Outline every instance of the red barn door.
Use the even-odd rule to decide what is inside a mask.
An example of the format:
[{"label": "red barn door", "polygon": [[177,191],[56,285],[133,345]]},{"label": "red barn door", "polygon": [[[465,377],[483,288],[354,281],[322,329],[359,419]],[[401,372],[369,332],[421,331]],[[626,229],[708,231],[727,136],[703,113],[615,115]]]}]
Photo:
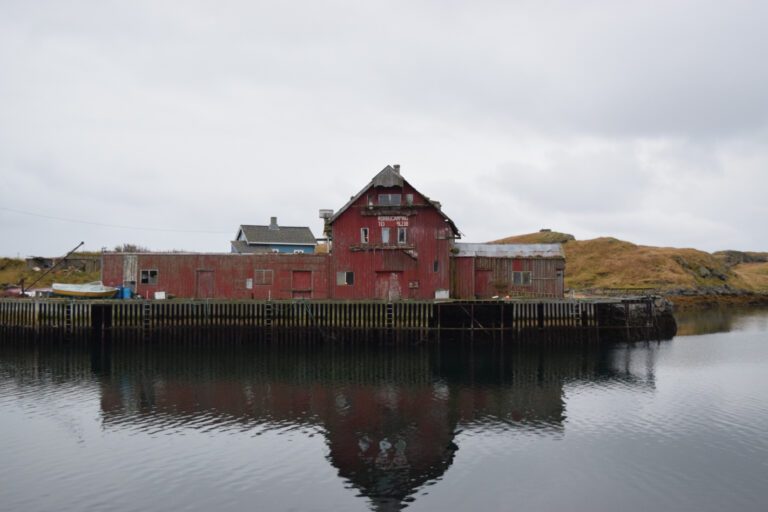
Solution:
[{"label": "red barn door", "polygon": [[399,300],[402,296],[402,272],[376,272],[376,298],[378,299],[392,301]]},{"label": "red barn door", "polygon": [[307,299],[311,298],[312,290],[312,275],[311,271],[293,271],[292,276],[292,298],[303,298]]},{"label": "red barn door", "polygon": [[493,292],[491,284],[492,274],[491,270],[483,270],[475,269],[475,298],[488,298],[492,296]]},{"label": "red barn door", "polygon": [[215,293],[214,284],[214,270],[197,270],[196,275],[196,289],[195,298],[213,298]]}]

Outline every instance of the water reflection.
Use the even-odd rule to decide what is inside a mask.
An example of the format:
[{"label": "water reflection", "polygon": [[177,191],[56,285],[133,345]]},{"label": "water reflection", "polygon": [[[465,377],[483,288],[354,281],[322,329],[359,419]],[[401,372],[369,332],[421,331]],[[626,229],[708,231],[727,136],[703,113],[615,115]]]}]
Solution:
[{"label": "water reflection", "polygon": [[654,344],[607,347],[584,345],[549,349],[493,343],[455,343],[389,346],[372,346],[361,343],[269,344],[218,343],[214,344],[152,343],[68,344],[2,346],[0,356],[5,372],[21,386],[44,377],[62,383],[91,377],[98,383],[102,427],[106,429],[150,433],[195,429],[213,433],[250,430],[257,434],[273,429],[304,428],[324,434],[328,448],[327,460],[344,480],[370,501],[372,510],[398,510],[414,499],[415,491],[442,478],[460,448],[455,437],[464,429],[481,428],[548,436],[562,436],[566,426],[564,386],[582,382],[612,383],[652,390],[654,386]]},{"label": "water reflection", "polygon": [[768,331],[768,318],[765,308],[714,307],[706,309],[675,312],[675,316],[678,326],[677,334],[683,336],[697,335],[746,330],[763,331]]}]

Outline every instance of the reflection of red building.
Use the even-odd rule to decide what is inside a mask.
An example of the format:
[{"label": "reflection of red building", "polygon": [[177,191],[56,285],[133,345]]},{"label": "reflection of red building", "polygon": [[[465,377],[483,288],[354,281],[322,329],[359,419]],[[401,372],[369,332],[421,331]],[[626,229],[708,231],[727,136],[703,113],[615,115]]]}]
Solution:
[{"label": "reflection of red building", "polygon": [[215,254],[103,253],[102,258],[102,279],[106,285],[129,287],[145,298],[153,298],[158,291],[182,298],[262,299],[322,299],[385,300],[446,298],[471,299],[510,295],[563,297],[564,255],[559,244],[524,246],[454,243],[461,236],[454,222],[443,212],[440,204],[417,190],[401,176],[399,165],[385,167],[343,207],[326,219],[325,231],[330,243],[330,254]]},{"label": "reflection of red building", "polygon": [[[102,410],[105,427],[149,424],[155,429],[178,427],[180,421],[192,426],[199,424],[198,418],[205,418],[205,428],[215,428],[216,417],[226,429],[236,420],[244,425],[284,427],[293,424],[321,425],[329,448],[328,460],[338,469],[339,476],[350,482],[380,510],[399,510],[405,501],[424,485],[442,476],[452,463],[457,448],[454,437],[462,425],[493,423],[560,430],[563,421],[562,378],[556,364],[548,371],[548,364],[532,358],[517,358],[504,371],[498,363],[488,371],[485,365],[494,357],[481,358],[479,349],[473,364],[459,354],[446,357],[425,350],[340,352],[336,350],[312,352],[258,350],[252,354],[236,352],[211,357],[209,351],[185,351],[182,358],[165,349],[139,354],[130,345],[111,355],[111,376],[102,380]],[[500,382],[501,375],[511,375],[511,381]],[[155,373],[146,374],[145,367],[153,367]],[[483,375],[487,380],[474,384]]]}]

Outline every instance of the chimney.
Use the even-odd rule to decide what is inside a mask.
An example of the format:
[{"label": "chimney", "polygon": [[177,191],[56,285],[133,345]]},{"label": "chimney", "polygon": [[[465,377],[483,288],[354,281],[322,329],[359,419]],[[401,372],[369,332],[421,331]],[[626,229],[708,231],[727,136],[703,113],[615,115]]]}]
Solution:
[{"label": "chimney", "polygon": [[396,174],[400,175],[400,164],[395,164],[394,163],[393,168]]},{"label": "chimney", "polygon": [[279,228],[277,222],[277,217],[270,217],[270,221],[269,230],[279,230]]}]

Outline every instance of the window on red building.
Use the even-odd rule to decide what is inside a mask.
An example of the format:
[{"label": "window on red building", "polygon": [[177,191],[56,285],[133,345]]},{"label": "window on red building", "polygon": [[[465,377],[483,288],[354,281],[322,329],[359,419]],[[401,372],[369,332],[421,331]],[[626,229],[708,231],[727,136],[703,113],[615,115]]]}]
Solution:
[{"label": "window on red building", "polygon": [[341,271],[337,273],[337,285],[342,286],[346,286],[344,285],[350,286],[354,284],[354,273],[350,271]]},{"label": "window on red building", "polygon": [[369,243],[369,228],[363,227],[365,228],[361,228],[360,235],[360,241],[363,245]]},{"label": "window on red building", "polygon": [[400,206],[401,204],[402,194],[379,194],[378,199],[378,204],[381,206]]},{"label": "window on red building", "polygon": [[399,245],[403,245],[407,243],[407,228],[403,227],[398,227],[398,243]]},{"label": "window on red building", "polygon": [[157,284],[158,280],[158,270],[141,270],[141,281],[140,279],[141,284]]},{"label": "window on red building", "polygon": [[531,271],[523,271],[521,272],[513,272],[513,284],[520,286],[527,286],[531,285]]},{"label": "window on red building", "polygon": [[256,269],[254,272],[253,284],[258,285],[273,285],[273,269]]},{"label": "window on red building", "polygon": [[382,227],[381,234],[381,238],[382,244],[389,244],[390,242],[390,228],[388,227]]}]

